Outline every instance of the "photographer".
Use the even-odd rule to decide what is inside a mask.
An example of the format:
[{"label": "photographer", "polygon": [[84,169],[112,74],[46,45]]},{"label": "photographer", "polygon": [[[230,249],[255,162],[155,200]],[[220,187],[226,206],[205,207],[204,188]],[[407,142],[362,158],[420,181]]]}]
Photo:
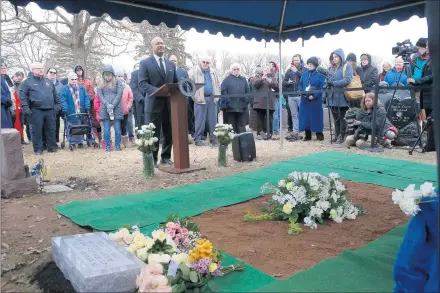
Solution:
[{"label": "photographer", "polygon": [[[345,141],[345,143],[348,147],[356,145],[358,148],[362,148],[366,143],[368,139],[368,135],[371,135],[373,128],[374,127],[372,123],[373,119],[373,115],[374,99],[375,98],[374,93],[367,93],[361,102],[361,109],[353,120],[345,118],[347,120],[348,128],[354,129],[354,134],[348,135]],[[382,105],[382,103],[378,100],[378,105],[376,111],[376,133],[380,133],[379,132],[386,118],[386,111]],[[390,125],[385,125],[384,129],[388,129]]]},{"label": "photographer", "polygon": [[434,132],[433,124],[434,123],[430,122],[433,108],[432,93],[432,87],[433,79],[431,65],[431,60],[429,57],[429,53],[428,42],[426,44],[426,54],[429,58],[422,69],[421,77],[418,79],[408,78],[408,83],[415,85],[429,85],[429,89],[422,89],[420,94],[420,98],[421,108],[425,110],[429,125],[427,127],[427,141],[425,146],[423,147],[425,152],[435,151]]}]

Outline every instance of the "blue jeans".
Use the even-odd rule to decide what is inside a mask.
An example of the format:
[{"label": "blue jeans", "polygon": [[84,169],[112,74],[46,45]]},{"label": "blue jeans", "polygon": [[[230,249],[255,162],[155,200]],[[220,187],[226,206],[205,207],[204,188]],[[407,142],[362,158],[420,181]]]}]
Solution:
[{"label": "blue jeans", "polygon": [[[106,148],[109,149],[111,148],[110,140],[111,136],[111,121],[108,119],[102,121],[103,123],[104,140],[106,144]],[[114,121],[113,119],[113,124],[115,132],[115,146],[116,148],[120,148],[121,144],[121,120],[119,120],[115,119]]]},{"label": "blue jeans", "polygon": [[274,134],[278,134],[279,133],[280,121],[280,111],[279,107],[280,107],[279,103],[280,101],[278,97],[276,100],[275,111],[273,117],[273,130]]}]

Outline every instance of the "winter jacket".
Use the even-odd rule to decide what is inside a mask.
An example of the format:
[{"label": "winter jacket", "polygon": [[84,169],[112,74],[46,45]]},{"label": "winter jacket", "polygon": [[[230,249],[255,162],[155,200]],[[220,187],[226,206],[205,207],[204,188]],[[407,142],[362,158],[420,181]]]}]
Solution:
[{"label": "winter jacket", "polygon": [[379,74],[379,82],[384,81],[385,77],[387,72],[383,71]]},{"label": "winter jacket", "polygon": [[[360,56],[366,56],[368,59],[368,65],[359,67],[359,76],[361,80],[363,88],[368,88],[376,86],[378,82],[379,77],[377,68],[371,65],[371,61],[372,61],[371,55],[367,54],[363,54]],[[365,92],[367,93],[373,90],[366,90]]]},{"label": "winter jacket", "polygon": [[[322,99],[323,94],[318,92],[312,94],[314,99],[310,100],[308,98],[310,94],[301,95],[301,99],[299,115],[299,131],[309,130],[313,132],[321,133],[324,127]],[[316,70],[311,71],[307,69],[302,75],[301,79],[299,83],[299,91],[306,91],[310,85],[310,90],[314,90],[323,89],[325,85],[325,80],[324,76],[316,72]]]},{"label": "winter jacket", "polygon": [[13,124],[11,115],[10,108],[12,105],[11,93],[7,84],[5,78],[2,74],[1,79],[1,128],[13,128]]},{"label": "winter jacket", "polygon": [[134,71],[133,71],[131,75],[130,86],[132,90],[134,99],[137,103],[142,102],[144,99],[144,97],[140,91],[138,86],[139,82],[138,81],[139,69],[138,69]]},{"label": "winter jacket", "polygon": [[419,79],[422,77],[422,73],[424,65],[426,64],[429,58],[426,56],[420,56],[420,54],[418,53],[416,54],[415,55],[413,61],[417,67],[410,65],[411,71],[409,78],[410,77],[414,79],[414,80]]},{"label": "winter jacket", "polygon": [[[351,82],[353,75],[353,69],[351,65],[344,62],[345,58],[345,55],[342,49],[337,49],[333,51],[329,58],[329,59],[332,64],[332,55],[336,54],[340,56],[342,63],[337,67],[333,66],[328,70],[334,75],[327,80],[332,81],[333,87],[331,88],[342,89],[347,86]],[[349,107],[349,102],[345,98],[344,92],[340,92],[326,93],[327,104],[328,106],[337,107]],[[345,64],[347,64],[346,69],[345,76],[343,76],[343,69]]]},{"label": "winter jacket", "polygon": [[124,115],[128,115],[131,108],[132,108],[133,102],[133,93],[129,85],[125,84],[122,97],[122,110]]},{"label": "winter jacket", "polygon": [[100,102],[100,119],[101,121],[110,119],[109,110],[109,106],[112,105],[113,109],[114,118],[118,120],[123,120],[123,116],[124,116],[122,108],[122,97],[124,88],[124,84],[120,81],[116,81],[116,87],[110,88],[102,87],[98,89],[98,94]]},{"label": "winter jacket", "polygon": [[38,77],[34,76],[31,71],[28,77],[28,79],[24,80],[20,87],[19,92],[19,96],[21,101],[22,111],[25,114],[30,114],[31,109],[37,109],[46,110],[53,109],[57,113],[61,110],[59,96],[54,85],[52,81],[44,77]]},{"label": "winter jacket", "polygon": [[94,100],[93,107],[96,114],[96,117],[97,121],[101,121],[100,116],[100,112],[101,102],[99,98],[98,94],[95,94],[95,96],[93,100]]},{"label": "winter jacket", "polygon": [[184,78],[188,78],[189,76],[188,72],[183,68],[182,67],[178,67],[177,69],[176,67],[176,74],[179,81]]},{"label": "winter jacket", "polygon": [[[302,75],[306,70],[303,63],[301,62],[300,68],[295,72],[290,68],[286,71],[285,76],[283,80],[282,87],[283,85],[283,91],[287,92],[291,92],[298,91],[298,86]],[[288,95],[291,96],[293,95]]]},{"label": "winter jacket", "polygon": [[[242,94],[244,95],[249,93],[250,91],[248,83],[245,77],[241,76],[234,76],[233,74],[229,74],[223,81],[221,85],[221,95],[233,95],[238,94],[236,95]],[[244,112],[247,107],[250,101],[250,97],[246,97],[232,97],[222,98],[224,102],[224,108],[226,108],[227,112]]]},{"label": "winter jacket", "polygon": [[430,89],[425,89],[421,90],[420,96],[421,106],[422,109],[433,109],[432,88],[433,79],[431,65],[431,60],[427,60],[429,61],[423,66],[422,70],[422,74],[420,79],[415,80],[415,85],[430,85],[432,86],[428,88]]},{"label": "winter jacket", "polygon": [[[70,85],[65,85],[62,89],[60,93],[61,107],[63,112],[69,115],[76,114],[76,110],[74,100],[71,93],[70,89]],[[88,113],[91,107],[90,103],[91,103],[90,98],[84,87],[80,84],[76,87],[72,87],[75,93],[78,87],[79,91],[80,109],[80,113]],[[76,120],[74,116],[68,119],[71,120]]]},{"label": "winter jacket", "polygon": [[[400,72],[396,71],[395,68],[392,68],[385,76],[384,81],[388,83],[390,87],[391,86],[395,86],[399,83],[402,83],[403,85],[407,85],[407,76],[404,69]],[[399,81],[399,77],[400,75],[400,79]]]},{"label": "winter jacket", "polygon": [[[196,83],[205,83],[205,77],[200,66],[197,66],[193,68],[188,72],[188,77]],[[215,95],[220,95],[219,79],[216,73],[211,71],[210,69],[210,73],[212,88],[212,94]],[[204,90],[205,86],[203,86],[199,89],[198,89],[192,98],[196,104],[204,104],[206,103],[205,99]],[[219,98],[215,98],[214,100],[217,104]]]},{"label": "winter jacket", "polygon": [[264,80],[261,74],[257,74],[256,76],[250,79],[250,84],[254,90],[254,93],[260,94],[253,97],[251,104],[253,104],[253,109],[267,109],[267,102],[269,105],[269,110],[275,110],[276,99],[276,95],[271,95],[268,103],[267,100],[269,91],[270,92],[273,90],[277,91],[279,89],[279,85],[273,77],[270,81]]},{"label": "winter jacket", "polygon": [[[371,134],[372,132],[373,126],[372,122],[373,118],[373,111],[367,111],[362,109],[357,116],[356,119],[357,120],[361,122],[360,126],[362,130],[361,132],[365,134]],[[387,121],[386,112],[386,111],[383,106],[378,106],[377,110],[375,111],[377,112],[376,117],[376,135],[382,128],[382,132],[386,131],[389,127],[391,125],[389,121]],[[385,120],[385,124],[384,126],[384,122]]]},{"label": "winter jacket", "polygon": [[[85,89],[90,97],[94,96],[95,95],[93,86],[91,81],[90,80],[85,78],[85,73],[84,68],[82,74],[81,76],[78,76],[78,81]],[[83,68],[81,65],[77,64],[74,68],[74,72],[76,73],[76,71],[79,67]]]}]

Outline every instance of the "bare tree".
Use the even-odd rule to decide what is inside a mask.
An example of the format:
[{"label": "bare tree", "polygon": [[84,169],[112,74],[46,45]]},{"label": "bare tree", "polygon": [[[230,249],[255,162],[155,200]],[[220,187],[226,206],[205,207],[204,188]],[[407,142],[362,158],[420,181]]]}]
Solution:
[{"label": "bare tree", "polygon": [[202,55],[200,51],[193,51],[192,53],[191,51],[190,57],[191,55],[190,62],[192,63],[192,67],[198,66],[200,61],[200,59],[199,61],[201,55]]},{"label": "bare tree", "polygon": [[241,73],[244,75],[249,77],[253,75],[254,72],[257,65],[255,61],[254,56],[253,54],[238,54],[235,59],[241,66]]},{"label": "bare tree", "polygon": [[[87,11],[82,11],[77,14],[70,14],[59,8],[52,11],[45,11],[43,19],[35,19],[33,15],[24,7],[17,7],[18,16],[15,16],[15,8],[7,1],[2,1],[2,14],[1,21],[3,26],[1,39],[2,43],[10,44],[21,43],[27,36],[39,33],[60,45],[71,50],[75,64],[81,64],[86,69],[88,66],[88,57],[92,54],[104,57],[111,56],[116,56],[127,52],[129,41],[133,38],[136,33],[132,28],[132,24],[127,21],[117,21],[113,20],[106,14],[100,17],[92,17]],[[98,44],[106,48],[105,50],[96,51],[96,45]]]},{"label": "bare tree", "polygon": [[151,48],[152,50],[151,42],[155,37],[159,37],[163,39],[165,44],[166,49],[166,53],[168,56],[172,55],[176,55],[178,59],[179,64],[186,64],[186,59],[190,59],[192,56],[185,51],[185,43],[184,34],[187,32],[182,30],[178,27],[174,28],[169,28],[163,23],[157,26],[153,26],[146,21],[141,22],[143,23],[133,25],[135,26],[135,30],[141,37],[141,44],[136,46],[136,58],[140,59],[140,57],[147,55],[151,55]]},{"label": "bare tree", "polygon": [[49,45],[49,41],[45,36],[40,33],[36,33],[34,34],[25,36],[22,42],[18,43],[6,43],[2,44],[2,55],[6,60],[9,68],[15,70],[19,70],[25,72],[26,75],[30,69],[32,63],[37,62],[44,63],[47,58],[47,55],[50,48]]},{"label": "bare tree", "polygon": [[374,56],[371,57],[372,61],[371,59],[371,64],[372,66],[377,68],[379,71],[380,73],[382,70],[382,65],[384,61],[385,61],[383,57],[374,55]]},{"label": "bare tree", "polygon": [[210,57],[211,62],[210,67],[216,69],[217,69],[217,53],[215,49],[211,50],[207,50],[207,56]]},{"label": "bare tree", "polygon": [[230,67],[234,61],[233,58],[230,53],[226,51],[221,51],[219,59],[221,66],[219,69],[222,74],[223,74],[228,71],[229,71]]}]

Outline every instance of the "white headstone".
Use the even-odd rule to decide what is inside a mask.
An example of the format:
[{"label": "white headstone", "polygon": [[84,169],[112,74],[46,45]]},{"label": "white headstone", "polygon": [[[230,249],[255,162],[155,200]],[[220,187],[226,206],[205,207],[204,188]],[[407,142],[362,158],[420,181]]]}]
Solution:
[{"label": "white headstone", "polygon": [[144,263],[131,253],[114,241],[104,232],[83,234],[58,237],[52,237],[52,249],[54,261],[63,273],[65,278],[69,280],[74,288],[77,292],[134,292],[136,288],[136,278],[139,274]]}]

